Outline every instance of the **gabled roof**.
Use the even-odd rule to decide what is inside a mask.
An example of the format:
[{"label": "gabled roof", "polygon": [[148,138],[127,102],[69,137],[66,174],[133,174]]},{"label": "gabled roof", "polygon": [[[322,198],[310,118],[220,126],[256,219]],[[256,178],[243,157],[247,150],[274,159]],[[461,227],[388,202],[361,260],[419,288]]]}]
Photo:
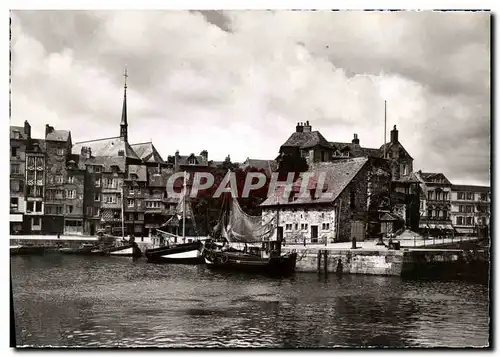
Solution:
[{"label": "gabled roof", "polygon": [[253,159],[247,158],[244,163],[240,165],[240,168],[243,169],[250,168],[254,168],[265,171],[266,175],[271,175],[271,173],[277,169],[277,164],[275,160],[271,160]]},{"label": "gabled roof", "polygon": [[14,134],[15,132],[19,133],[19,138],[16,140],[24,140],[28,138],[26,134],[24,132],[24,127],[14,126],[10,126],[10,139],[15,139]]},{"label": "gabled roof", "polygon": [[124,153],[123,157],[140,160],[140,159],[128,143],[119,137],[114,137],[112,138],[100,139],[76,143],[72,146],[72,153],[80,155],[83,147],[90,148],[91,150],[91,155],[97,157],[101,156],[106,157],[119,157],[118,153],[121,149]]},{"label": "gabled roof", "polygon": [[[180,165],[199,166],[208,166],[208,161],[207,161],[204,156],[191,154],[192,155],[185,155],[187,156],[179,155],[178,160],[178,164]],[[189,163],[190,159],[193,159],[194,158],[196,163],[195,164],[191,164]]]},{"label": "gabled roof", "polygon": [[153,142],[142,143],[135,144],[129,145],[143,162],[154,163],[164,163],[164,161],[152,143]]},{"label": "gabled roof", "polygon": [[387,143],[382,145],[379,150],[380,150],[381,156],[383,156],[384,148],[384,146],[387,153],[389,149],[396,145],[400,145],[399,146],[409,158],[413,159],[406,150],[400,142],[399,141],[395,143],[389,142]]},{"label": "gabled roof", "polygon": [[70,131],[66,130],[53,130],[53,131],[47,134],[45,138],[46,141],[52,141],[67,142],[70,137],[71,136]]},{"label": "gabled roof", "polygon": [[289,147],[308,148],[313,147],[319,145],[330,147],[330,143],[325,139],[319,131],[314,131],[310,132],[294,132],[289,138],[281,147]]},{"label": "gabled roof", "polygon": [[465,185],[452,185],[451,189],[454,191],[474,192],[490,192],[490,187],[488,186]]},{"label": "gabled roof", "polygon": [[[329,197],[321,197],[314,199],[307,195],[302,198],[297,191],[296,198],[289,202],[289,198],[283,197],[284,187],[278,187],[275,192],[262,203],[261,206],[292,205],[317,204],[333,203],[365,165],[370,160],[367,158],[356,158],[352,159],[341,160],[336,162],[324,162],[312,164],[308,171],[314,174],[313,178],[309,179],[308,189],[312,189],[316,188],[316,182],[322,172],[325,174],[325,184],[326,192],[329,193]],[[301,178],[294,183],[294,186],[300,188],[301,182]]]},{"label": "gabled roof", "polygon": [[75,153],[76,163],[79,169],[85,170],[87,165],[95,165],[102,166],[104,172],[112,172],[112,166],[118,167],[120,171],[124,173],[126,166],[126,161],[124,157],[105,157],[107,156],[92,157],[88,159],[79,155]]},{"label": "gabled roof", "polygon": [[358,144],[339,142],[330,142],[330,145],[341,152],[349,151],[351,155],[349,156],[354,158],[359,157],[382,157],[381,153],[379,149],[369,148],[362,147]]}]

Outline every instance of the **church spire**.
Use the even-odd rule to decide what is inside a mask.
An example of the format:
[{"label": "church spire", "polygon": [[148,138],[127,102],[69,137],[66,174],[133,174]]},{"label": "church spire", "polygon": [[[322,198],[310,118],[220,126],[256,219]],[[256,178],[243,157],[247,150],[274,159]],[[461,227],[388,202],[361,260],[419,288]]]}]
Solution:
[{"label": "church spire", "polygon": [[125,66],[124,77],[124,96],[123,103],[121,120],[120,127],[120,137],[124,139],[124,141],[128,142],[128,134],[127,113],[127,80],[128,76],[127,72],[127,68]]}]

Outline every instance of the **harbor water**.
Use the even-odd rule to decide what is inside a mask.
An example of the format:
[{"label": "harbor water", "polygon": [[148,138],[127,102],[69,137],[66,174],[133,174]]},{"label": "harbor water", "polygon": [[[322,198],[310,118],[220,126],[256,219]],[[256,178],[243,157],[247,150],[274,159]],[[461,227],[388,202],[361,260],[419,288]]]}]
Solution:
[{"label": "harbor water", "polygon": [[204,266],[162,265],[148,264],[142,259],[109,257],[61,256],[56,254],[45,256],[11,256],[11,271],[14,306],[16,342],[18,346],[146,347],[240,347],[293,348],[385,346],[392,347],[450,347],[487,346],[489,335],[489,299],[487,286],[464,282],[410,281],[395,277],[351,275],[325,277],[312,273],[298,273],[291,277],[278,279],[244,274],[213,272]]}]

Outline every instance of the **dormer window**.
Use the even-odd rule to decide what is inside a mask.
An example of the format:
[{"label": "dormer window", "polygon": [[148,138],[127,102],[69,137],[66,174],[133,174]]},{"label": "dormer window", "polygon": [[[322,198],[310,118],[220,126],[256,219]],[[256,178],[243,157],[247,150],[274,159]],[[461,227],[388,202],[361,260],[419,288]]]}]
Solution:
[{"label": "dormer window", "polygon": [[124,156],[124,150],[119,150],[118,152],[118,156]]},{"label": "dormer window", "polygon": [[63,156],[65,151],[64,150],[63,148],[58,148],[57,151],[57,155],[62,156]]},{"label": "dormer window", "polygon": [[130,174],[131,179],[133,180],[137,180],[138,179],[138,175],[136,174]]},{"label": "dormer window", "polygon": [[188,163],[191,165],[196,165],[197,163],[196,159],[195,157],[191,157],[190,159],[189,157]]},{"label": "dormer window", "polygon": [[13,132],[13,138],[16,139],[20,139],[20,132],[16,130],[16,131]]}]

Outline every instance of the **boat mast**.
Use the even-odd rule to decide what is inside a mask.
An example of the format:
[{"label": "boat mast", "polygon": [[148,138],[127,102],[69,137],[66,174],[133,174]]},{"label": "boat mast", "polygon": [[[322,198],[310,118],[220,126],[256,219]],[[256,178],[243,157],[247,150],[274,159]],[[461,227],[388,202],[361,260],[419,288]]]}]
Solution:
[{"label": "boat mast", "polygon": [[182,233],[183,239],[183,243],[185,243],[185,229],[186,205],[186,173],[184,170],[184,180],[183,184],[184,188],[183,193],[183,229]]},{"label": "boat mast", "polygon": [[121,190],[122,201],[121,208],[121,214],[122,232],[122,240],[124,240],[124,207],[125,201],[124,203],[125,198],[124,193],[124,183],[122,183]]}]

